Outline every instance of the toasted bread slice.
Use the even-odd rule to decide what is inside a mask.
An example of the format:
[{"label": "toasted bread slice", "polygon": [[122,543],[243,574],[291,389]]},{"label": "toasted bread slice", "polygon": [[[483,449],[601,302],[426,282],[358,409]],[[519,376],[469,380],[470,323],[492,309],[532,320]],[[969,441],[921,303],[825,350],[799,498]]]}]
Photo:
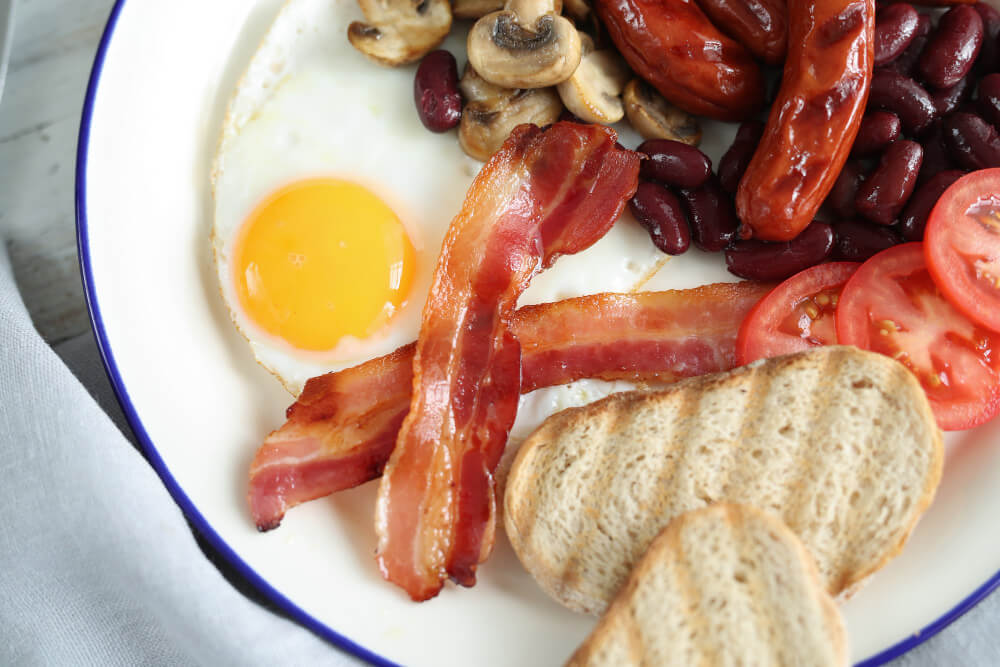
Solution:
[{"label": "toasted bread slice", "polygon": [[779,520],[751,507],[723,503],[680,515],[651,543],[591,635],[569,660],[570,667],[642,665],[705,665],[844,666],[848,663],[847,636],[842,618],[832,597],[825,591],[814,562],[799,539]]},{"label": "toasted bread slice", "polygon": [[901,548],[919,517],[930,503],[940,479],[943,457],[942,439],[925,396],[913,375],[895,360],[854,348],[833,346],[758,362],[727,373],[692,378],[660,391],[615,394],[597,402],[550,416],[522,445],[506,484],[504,521],[511,542],[522,563],[548,593],[571,609],[591,613],[603,611],[654,537],[675,517],[723,500],[754,506],[777,515],[799,536],[813,556],[828,591],[836,596],[886,564]]}]

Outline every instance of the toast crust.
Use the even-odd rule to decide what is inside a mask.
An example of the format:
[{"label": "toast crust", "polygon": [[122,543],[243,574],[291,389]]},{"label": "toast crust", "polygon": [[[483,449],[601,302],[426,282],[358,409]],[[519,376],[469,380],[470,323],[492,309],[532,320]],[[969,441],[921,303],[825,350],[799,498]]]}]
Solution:
[{"label": "toast crust", "polygon": [[725,373],[692,378],[658,391],[626,392],[552,415],[524,442],[512,466],[504,495],[504,523],[512,545],[523,565],[547,593],[576,612],[601,613],[655,535],[678,514],[720,502],[750,504],[777,515],[797,533],[816,560],[828,591],[835,595],[853,587],[892,559],[902,548],[916,522],[930,504],[940,480],[944,455],[941,435],[919,383],[904,366],[884,356],[844,346],[830,346],[759,362]]}]

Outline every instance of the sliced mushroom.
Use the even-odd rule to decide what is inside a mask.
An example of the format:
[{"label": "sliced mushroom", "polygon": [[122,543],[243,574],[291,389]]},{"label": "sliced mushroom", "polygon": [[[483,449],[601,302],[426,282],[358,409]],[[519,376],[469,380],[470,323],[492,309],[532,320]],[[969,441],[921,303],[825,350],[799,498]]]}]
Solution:
[{"label": "sliced mushroom", "polygon": [[477,19],[490,13],[503,9],[504,5],[504,0],[452,0],[452,12],[455,18],[464,19]]},{"label": "sliced mushroom", "polygon": [[473,67],[467,65],[459,85],[466,102],[459,129],[459,141],[464,151],[472,157],[482,161],[488,160],[492,154],[498,150],[514,128],[523,123],[531,123],[541,126],[555,123],[564,108],[554,88],[510,89],[494,85],[477,74]]},{"label": "sliced mushroom", "polygon": [[624,60],[613,50],[595,51],[592,39],[584,33],[580,33],[583,54],[580,64],[571,77],[557,86],[558,93],[568,110],[586,122],[606,124],[615,123],[624,117],[624,107],[620,97],[625,86],[632,75]]},{"label": "sliced mushroom", "polygon": [[508,0],[503,10],[486,15],[475,23],[468,36],[467,47],[469,61],[482,78],[499,86],[510,88],[539,88],[555,85],[569,78],[578,66],[581,58],[581,46],[579,36],[572,22],[557,13],[554,0]]},{"label": "sliced mushroom", "polygon": [[629,82],[624,91],[624,100],[625,112],[632,127],[645,139],[669,139],[696,146],[700,143],[702,135],[701,127],[696,118],[672,105],[647,83],[641,79],[637,78]]},{"label": "sliced mushroom", "polygon": [[352,22],[348,29],[348,37],[352,45],[372,60],[382,65],[395,66],[406,64],[417,60],[440,44],[448,36],[452,22],[452,12],[449,0],[357,0],[368,23]]}]

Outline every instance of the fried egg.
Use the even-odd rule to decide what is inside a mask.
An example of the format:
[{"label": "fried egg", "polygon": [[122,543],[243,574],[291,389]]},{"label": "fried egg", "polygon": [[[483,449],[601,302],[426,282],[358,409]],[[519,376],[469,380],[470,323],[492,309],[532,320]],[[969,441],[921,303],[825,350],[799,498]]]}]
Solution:
[{"label": "fried egg", "polygon": [[[420,123],[413,102],[414,67],[386,68],[370,62],[347,42],[347,25],[362,18],[355,0],[291,0],[282,8],[234,92],[224,124],[212,174],[214,205],[212,240],[220,289],[238,331],[248,340],[252,355],[296,396],[308,378],[385,354],[417,338],[422,310],[445,232],[482,164],[462,152],[455,131],[434,135]],[[562,258],[534,281],[519,303],[526,305],[604,291],[629,291],[651,276],[664,259],[641,228],[626,214],[603,239],[582,254]],[[545,393],[543,412],[594,394],[582,384]],[[457,25],[445,45],[464,65],[465,31]],[[634,146],[639,138],[625,135],[621,142]]]}]

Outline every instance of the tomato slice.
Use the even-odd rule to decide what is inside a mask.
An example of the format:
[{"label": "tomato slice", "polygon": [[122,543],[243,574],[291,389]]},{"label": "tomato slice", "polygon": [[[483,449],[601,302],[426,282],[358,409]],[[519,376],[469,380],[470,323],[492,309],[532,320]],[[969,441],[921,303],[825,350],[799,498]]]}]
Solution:
[{"label": "tomato slice", "polygon": [[835,262],[815,266],[800,272],[782,282],[764,297],[748,314],[741,325],[736,344],[736,359],[739,366],[755,360],[800,351],[808,348],[837,343],[834,316],[841,288],[861,264],[856,262]]},{"label": "tomato slice", "polygon": [[925,257],[932,276],[945,296],[962,312],[975,322],[994,331],[1000,331],[1000,169],[988,169],[971,173],[959,179],[946,190],[932,211],[925,232]]},{"label": "tomato slice", "polygon": [[890,248],[877,254],[862,265],[843,287],[836,313],[837,334],[840,342],[881,353],[899,360],[917,376],[929,399],[939,426],[945,430],[959,430],[983,423],[1000,412],[1000,335],[974,323],[951,304],[938,289],[925,263],[923,243],[910,243]]}]

